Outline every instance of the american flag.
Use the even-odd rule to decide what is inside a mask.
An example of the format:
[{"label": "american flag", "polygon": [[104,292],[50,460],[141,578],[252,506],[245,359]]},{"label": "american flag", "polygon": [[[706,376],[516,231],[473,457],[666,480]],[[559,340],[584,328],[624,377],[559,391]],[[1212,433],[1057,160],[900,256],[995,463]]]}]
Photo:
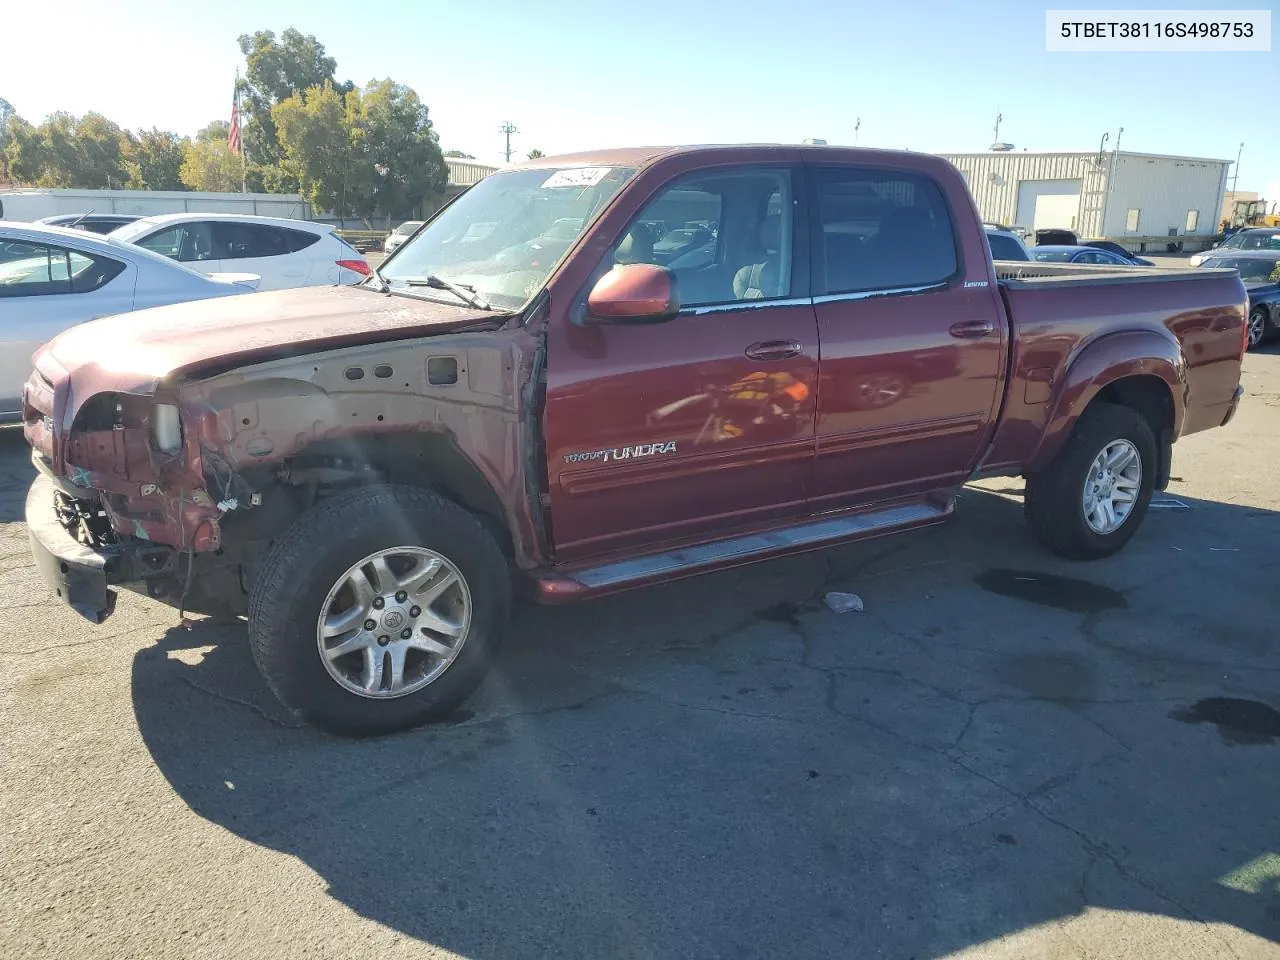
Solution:
[{"label": "american flag", "polygon": [[236,153],[241,152],[242,147],[239,111],[238,106],[238,78],[237,83],[233,97],[233,102],[229,132],[228,137],[228,145],[231,150]]}]

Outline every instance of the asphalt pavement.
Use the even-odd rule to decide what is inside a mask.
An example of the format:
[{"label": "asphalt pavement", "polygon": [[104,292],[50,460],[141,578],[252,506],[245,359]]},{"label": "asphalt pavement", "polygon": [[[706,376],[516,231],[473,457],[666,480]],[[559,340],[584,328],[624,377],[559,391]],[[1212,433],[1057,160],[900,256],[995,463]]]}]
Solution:
[{"label": "asphalt pavement", "polygon": [[[19,434],[0,432],[0,949],[2,957],[283,958],[295,957],[656,958],[1280,958],[1280,484],[1280,349],[1246,359],[1246,401],[1234,423],[1177,445],[1171,488],[1123,554],[1094,564],[1060,561],[1037,549],[1021,522],[1021,482],[1000,479],[966,490],[948,526],[559,609],[520,608],[498,668],[479,696],[447,724],[368,742],[341,741],[296,725],[257,678],[240,623],[179,626],[174,611],[126,593],[105,625],[93,627],[47,596],[29,561],[21,502],[32,473]],[[866,610],[837,615],[822,603],[828,590],[856,591]]]}]

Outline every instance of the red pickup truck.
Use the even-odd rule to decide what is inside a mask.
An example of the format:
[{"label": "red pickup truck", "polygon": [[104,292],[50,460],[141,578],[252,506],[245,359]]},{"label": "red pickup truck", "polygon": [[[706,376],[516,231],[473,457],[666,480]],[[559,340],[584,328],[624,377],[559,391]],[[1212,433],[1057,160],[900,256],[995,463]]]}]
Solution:
[{"label": "red pickup truck", "polygon": [[1235,272],[992,263],[979,214],[959,172],[931,155],[824,147],[740,146],[620,150],[539,160],[491,175],[445,208],[358,287],[297,289],[173,306],[99,320],[64,333],[40,351],[24,394],[25,429],[39,472],[25,506],[35,560],[52,590],[92,621],[109,615],[118,585],[193,611],[246,614],[253,654],[275,694],[314,723],[351,734],[394,730],[448,714],[478,685],[500,639],[515,586],[554,603],[937,523],[947,518],[962,483],[995,474],[1027,477],[1026,512],[1033,532],[1051,551],[1080,560],[1113,554],[1138,530],[1152,493],[1168,483],[1171,444],[1183,435],[1225,424],[1236,411],[1245,338],[1245,292]]}]

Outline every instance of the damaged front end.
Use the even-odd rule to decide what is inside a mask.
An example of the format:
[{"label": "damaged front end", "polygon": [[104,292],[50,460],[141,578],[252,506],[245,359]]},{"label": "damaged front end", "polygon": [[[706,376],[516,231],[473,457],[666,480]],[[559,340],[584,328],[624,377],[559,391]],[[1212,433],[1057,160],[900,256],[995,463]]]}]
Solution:
[{"label": "damaged front end", "polygon": [[111,389],[78,399],[70,377],[47,353],[37,358],[37,367],[23,391],[23,427],[39,475],[27,496],[26,515],[35,563],[52,591],[92,622],[100,622],[110,614],[115,600],[108,586],[119,585],[181,606],[194,558],[221,548],[220,509],[205,488],[198,438],[185,432],[177,392],[164,382],[116,382]]}]

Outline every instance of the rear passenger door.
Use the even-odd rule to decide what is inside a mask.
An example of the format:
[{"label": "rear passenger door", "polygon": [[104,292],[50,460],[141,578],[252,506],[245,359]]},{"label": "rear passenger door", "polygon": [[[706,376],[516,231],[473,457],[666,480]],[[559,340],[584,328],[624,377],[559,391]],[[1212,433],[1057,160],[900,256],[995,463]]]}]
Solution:
[{"label": "rear passenger door", "polygon": [[258,290],[279,289],[302,286],[307,283],[311,264],[305,256],[294,255],[285,232],[272,226],[232,221],[216,221],[214,225],[214,238],[222,255],[223,271],[256,274],[262,278]]},{"label": "rear passenger door", "polygon": [[811,201],[815,304],[822,353],[816,437],[817,447],[811,503],[814,512],[916,495],[961,483],[989,440],[1003,384],[1008,335],[997,288],[990,284],[987,246],[968,199],[955,183],[948,197],[935,179],[917,169],[832,164],[813,168]]}]

